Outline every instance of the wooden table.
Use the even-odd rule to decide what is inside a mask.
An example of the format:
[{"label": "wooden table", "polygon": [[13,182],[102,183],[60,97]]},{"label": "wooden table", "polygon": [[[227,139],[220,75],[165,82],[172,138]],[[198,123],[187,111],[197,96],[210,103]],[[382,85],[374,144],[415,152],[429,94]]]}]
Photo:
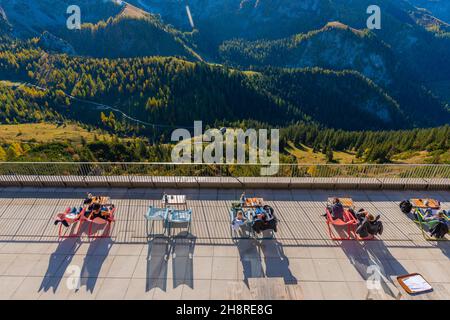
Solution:
[{"label": "wooden table", "polygon": [[[337,197],[340,201],[343,206],[343,207],[348,208],[354,207],[354,203],[352,198],[341,198]],[[327,199],[329,204],[333,204],[333,202],[336,197],[332,197]]]},{"label": "wooden table", "polygon": [[264,200],[263,198],[246,198],[245,200],[244,207],[252,208],[253,207],[259,206],[263,206]]},{"label": "wooden table", "polygon": [[[428,198],[422,199],[414,198],[409,200],[414,207],[425,209],[429,209],[427,208],[434,209],[439,209],[440,207],[440,203],[438,200],[432,199],[426,199]],[[428,201],[428,205],[425,205],[425,202]]]},{"label": "wooden table", "polygon": [[167,201],[166,202],[163,196],[162,203],[164,208],[170,206],[176,206],[174,207],[180,206],[184,208],[185,209],[187,209],[187,205],[186,196],[184,195],[166,195],[167,199]]}]

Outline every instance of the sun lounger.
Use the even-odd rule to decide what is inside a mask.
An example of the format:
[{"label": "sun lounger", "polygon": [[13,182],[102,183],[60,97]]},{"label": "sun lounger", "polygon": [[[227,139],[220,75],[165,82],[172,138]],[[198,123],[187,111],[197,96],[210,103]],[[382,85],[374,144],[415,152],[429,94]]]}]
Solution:
[{"label": "sun lounger", "polygon": [[[414,212],[414,222],[418,224],[420,226],[422,234],[425,240],[430,241],[437,241],[448,240],[445,238],[440,238],[442,239],[435,238],[429,235],[428,232],[440,222],[437,218],[427,217],[424,209],[419,207],[415,207]],[[449,223],[448,216],[446,216],[447,223]]]},{"label": "sun lounger", "polygon": [[[251,222],[246,215],[246,212],[243,211],[239,203],[234,203],[234,206],[233,203],[229,213],[230,215],[230,227],[231,235],[232,239],[247,239],[251,237],[252,235]],[[238,226],[235,222],[235,219],[238,211],[239,211],[242,210],[244,214],[244,218],[243,223],[238,223]]]},{"label": "sun lounger", "polygon": [[[326,221],[330,238],[335,241],[350,240],[352,235],[352,234],[356,234],[356,230],[357,222],[355,218],[347,211],[349,210],[344,210],[344,214],[343,219],[333,219],[330,210],[326,207]],[[344,228],[348,235],[344,237],[333,234],[332,227],[342,229]]]},{"label": "sun lounger", "polygon": [[66,221],[69,226],[69,228],[75,224],[78,223],[75,233],[70,233],[70,230],[68,235],[64,235],[62,230],[63,226],[62,222],[61,224],[60,222],[58,233],[59,238],[70,238],[77,237],[79,236],[79,232],[82,222],[80,218],[84,215],[85,209],[82,209],[81,212],[73,212],[73,208],[69,207],[63,212],[57,214],[57,219],[61,220],[62,221]]},{"label": "sun lounger", "polygon": [[169,209],[167,221],[168,232],[169,236],[170,236],[172,228],[177,225],[181,225],[186,224],[187,226],[187,231],[186,236],[189,236],[191,224],[192,215],[192,211],[191,209],[183,210],[173,209]]},{"label": "sun lounger", "polygon": [[[151,206],[150,206],[148,210],[144,215],[144,216],[146,220],[146,229],[147,237],[155,237],[155,233],[153,232],[154,224],[155,221],[161,221],[162,223],[163,233],[160,235],[165,235],[166,231],[167,221],[169,212],[169,208],[159,208]],[[149,231],[149,226],[151,222],[151,228]]]},{"label": "sun lounger", "polygon": [[[107,238],[111,236],[110,234],[111,232],[112,225],[115,221],[114,212],[115,214],[116,208],[115,207],[107,209],[110,211],[108,215],[108,219],[105,219],[100,217],[96,217],[92,219],[84,217],[84,213],[80,218],[81,222],[85,221],[90,224],[89,225],[88,232],[88,237],[91,238]],[[92,233],[92,229],[94,225],[99,226],[106,225],[106,227],[103,231],[101,235],[97,235]]]}]

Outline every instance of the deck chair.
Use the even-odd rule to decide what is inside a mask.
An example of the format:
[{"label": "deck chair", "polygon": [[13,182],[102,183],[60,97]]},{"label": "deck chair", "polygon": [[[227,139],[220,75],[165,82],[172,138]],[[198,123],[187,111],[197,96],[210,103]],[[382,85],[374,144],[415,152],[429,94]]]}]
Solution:
[{"label": "deck chair", "polygon": [[[356,230],[357,222],[351,213],[350,214],[346,208],[344,211],[343,219],[333,219],[332,215],[328,208],[326,208],[326,221],[330,238],[335,241],[350,240],[352,235],[352,234],[356,235]],[[334,232],[332,230],[332,226],[336,228],[346,229],[347,233],[346,237],[335,236]]]},{"label": "deck chair", "polygon": [[72,208],[71,207],[67,207],[65,211],[57,214],[57,218],[63,220],[64,220],[68,223],[69,227],[69,228],[75,224],[78,223],[76,227],[76,232],[74,233],[69,233],[68,235],[64,235],[62,230],[63,226],[60,222],[59,228],[58,235],[61,239],[78,237],[79,235],[80,228],[82,223],[81,217],[84,216],[85,209],[84,208],[78,213],[77,213],[75,217],[72,212]]},{"label": "deck chair", "polygon": [[[147,238],[153,237],[151,238],[153,238],[157,235],[153,232],[154,228],[154,222],[157,221],[162,221],[162,227],[163,231],[161,235],[164,236],[166,232],[167,221],[169,212],[169,208],[156,208],[158,207],[149,206],[148,210],[144,215],[144,216],[146,220],[146,228]],[[151,223],[151,227],[149,231],[149,226]]]},{"label": "deck chair", "polygon": [[[88,237],[91,238],[107,238],[111,236],[110,234],[112,226],[112,223],[116,221],[115,220],[114,214],[116,210],[115,206],[114,208],[110,209],[111,210],[110,215],[110,219],[106,220],[102,218],[98,217],[97,217],[93,219],[88,219],[83,216],[85,215],[81,216],[85,218],[81,219],[89,223],[88,233]],[[95,235],[92,233],[92,229],[94,225],[99,226],[106,225],[106,226],[101,235]]]},{"label": "deck chair", "polygon": [[[414,222],[415,222],[420,226],[422,234],[425,240],[430,241],[447,241],[448,239],[444,237],[445,238],[437,238],[433,237],[428,234],[428,231],[432,229],[439,221],[436,219],[427,220],[425,217],[425,212],[420,208],[416,207],[414,211],[414,218],[415,218]],[[448,217],[445,218],[448,219]]]},{"label": "deck chair", "polygon": [[267,205],[263,207],[265,211],[269,210],[271,211],[265,214],[271,216],[271,217],[270,221],[267,221],[263,222],[263,228],[259,235],[252,227],[253,237],[257,240],[270,240],[275,238],[275,233],[274,228],[278,223],[279,221],[277,217],[274,212],[273,208]]},{"label": "deck chair", "polygon": [[251,237],[252,233],[250,222],[244,211],[244,216],[245,220],[244,223],[238,226],[233,223],[236,217],[238,211],[242,210],[242,209],[240,205],[233,206],[232,204],[232,207],[229,212],[230,216],[230,226],[231,238],[234,239],[247,239]]},{"label": "deck chair", "polygon": [[173,226],[186,224],[187,225],[186,236],[187,238],[189,236],[190,232],[192,216],[192,209],[183,210],[177,209],[169,209],[168,216],[166,221],[168,230],[168,234],[170,237]]}]

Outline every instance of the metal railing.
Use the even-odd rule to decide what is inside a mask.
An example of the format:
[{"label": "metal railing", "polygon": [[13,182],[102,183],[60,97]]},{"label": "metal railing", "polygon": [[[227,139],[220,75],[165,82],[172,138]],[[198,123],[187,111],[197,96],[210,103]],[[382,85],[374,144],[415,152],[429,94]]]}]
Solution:
[{"label": "metal railing", "polygon": [[[46,176],[77,177],[140,176],[144,177],[163,176],[181,177],[185,176],[190,177],[261,177],[261,168],[268,166],[257,164],[186,164],[164,163],[133,163],[118,162],[112,163],[96,162],[0,162],[0,175],[4,178],[10,176],[21,177]],[[379,179],[390,178],[450,179],[450,165],[406,164],[278,164],[276,174],[270,177],[302,177],[325,178],[375,178]]]}]

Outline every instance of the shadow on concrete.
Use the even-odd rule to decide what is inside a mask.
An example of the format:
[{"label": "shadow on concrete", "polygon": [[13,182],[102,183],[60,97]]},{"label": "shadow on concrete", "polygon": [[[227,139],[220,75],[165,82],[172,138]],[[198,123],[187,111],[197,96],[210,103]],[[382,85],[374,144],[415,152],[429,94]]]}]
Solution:
[{"label": "shadow on concrete", "polygon": [[[344,241],[341,243],[341,247],[352,264],[364,280],[374,280],[379,279],[383,292],[388,294],[393,297],[396,297],[397,293],[392,278],[396,276],[408,274],[408,272],[390,252],[382,240],[374,240],[372,241]],[[368,287],[368,299],[372,289]]]},{"label": "shadow on concrete", "polygon": [[158,288],[163,291],[167,291],[168,269],[169,258],[172,257],[172,269],[173,289],[184,284],[194,289],[193,257],[196,241],[196,237],[190,235],[187,237],[176,237],[172,238],[162,237],[154,238],[148,242],[147,266],[146,281],[146,292],[154,288]]},{"label": "shadow on concrete", "polygon": [[148,244],[147,262],[146,281],[146,292],[147,292],[154,288],[159,288],[163,291],[166,291],[167,287],[168,265],[168,261],[170,254],[170,240],[167,238],[155,238],[150,240]]},{"label": "shadow on concrete", "polygon": [[186,238],[173,238],[171,247],[172,251],[172,261],[173,283],[173,289],[183,284],[193,289],[194,285],[193,262],[194,251],[196,242],[196,237],[190,235]]},{"label": "shadow on concrete", "polygon": [[44,291],[46,292],[52,288],[55,293],[61,281],[64,277],[67,268],[71,263],[74,256],[81,244],[80,238],[66,238],[61,241],[56,249],[50,256],[48,266],[45,274],[38,291]]},{"label": "shadow on concrete", "polygon": [[268,240],[262,241],[260,246],[261,250],[264,255],[264,260],[266,269],[265,274],[267,278],[276,277],[283,278],[286,285],[287,284],[297,284],[297,280],[290,270],[289,265],[289,259],[285,254],[283,249],[283,245],[275,239],[273,240]]},{"label": "shadow on concrete", "polygon": [[100,273],[103,264],[107,258],[113,244],[112,238],[98,238],[91,241],[88,250],[84,259],[83,265],[81,269],[80,280],[80,286],[86,286],[86,290],[92,293],[94,289]]},{"label": "shadow on concrete", "polygon": [[444,255],[448,257],[450,260],[450,241],[445,241],[445,240],[443,241],[436,241],[436,247],[440,249]]},{"label": "shadow on concrete", "polygon": [[262,263],[262,259],[260,253],[259,247],[257,241],[253,239],[237,239],[235,242],[238,250],[243,270],[244,282],[247,287],[249,287],[248,278],[264,278],[265,276],[263,269]]}]

